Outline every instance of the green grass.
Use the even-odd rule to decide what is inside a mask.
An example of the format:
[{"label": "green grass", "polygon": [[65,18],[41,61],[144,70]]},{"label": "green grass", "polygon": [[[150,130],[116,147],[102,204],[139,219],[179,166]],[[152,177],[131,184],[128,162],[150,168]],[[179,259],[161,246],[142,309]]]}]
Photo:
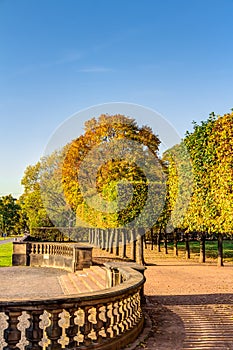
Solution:
[{"label": "green grass", "polygon": [[[217,246],[218,248],[218,242],[216,241],[206,241],[206,258],[213,260],[216,260],[218,255]],[[223,243],[223,253],[224,261],[233,262],[233,241],[231,240],[224,240]],[[200,247],[200,243],[197,241],[190,241],[190,248],[191,258],[192,256],[197,258],[199,255]],[[178,249],[179,255],[185,254],[185,242],[178,242]],[[172,243],[169,243],[169,248],[172,249]]]},{"label": "green grass", "polygon": [[0,245],[0,267],[12,266],[12,258],[13,244],[11,243],[8,243]]}]

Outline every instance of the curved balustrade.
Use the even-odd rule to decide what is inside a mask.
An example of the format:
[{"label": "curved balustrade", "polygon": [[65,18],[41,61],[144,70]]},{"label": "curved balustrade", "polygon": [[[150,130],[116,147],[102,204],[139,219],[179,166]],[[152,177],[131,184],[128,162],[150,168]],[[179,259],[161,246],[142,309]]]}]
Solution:
[{"label": "curved balustrade", "polygon": [[90,267],[92,263],[92,246],[85,246],[81,244],[64,243],[44,242],[27,242],[23,241],[21,242],[13,242],[13,249],[12,262],[13,266],[37,266],[58,267],[73,271],[79,270]]},{"label": "curved balustrade", "polygon": [[[109,276],[113,281],[108,284],[113,285],[113,287],[97,292],[93,292],[89,294],[80,294],[71,298],[67,298],[63,297],[44,300],[14,301],[0,302],[0,349],[9,350],[17,349],[24,350],[30,350],[41,349],[46,350],[69,349],[87,349],[118,350],[124,347],[135,339],[141,331],[143,326],[143,316],[141,308],[141,292],[145,279],[143,274],[129,267],[121,267],[117,268],[115,263],[112,268],[108,263]],[[114,285],[120,281],[124,281],[118,285]]]}]

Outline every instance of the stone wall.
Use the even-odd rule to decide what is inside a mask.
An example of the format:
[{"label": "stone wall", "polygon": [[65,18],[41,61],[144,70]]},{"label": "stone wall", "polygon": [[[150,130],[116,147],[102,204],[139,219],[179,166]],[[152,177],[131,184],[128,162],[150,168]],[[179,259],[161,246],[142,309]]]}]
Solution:
[{"label": "stone wall", "polygon": [[12,266],[24,266],[57,267],[65,269],[74,272],[77,270],[81,270],[84,268],[89,268],[92,264],[92,247],[86,245],[67,243],[61,243],[45,242],[41,243],[37,242],[26,242],[24,241],[20,242],[13,242]]}]

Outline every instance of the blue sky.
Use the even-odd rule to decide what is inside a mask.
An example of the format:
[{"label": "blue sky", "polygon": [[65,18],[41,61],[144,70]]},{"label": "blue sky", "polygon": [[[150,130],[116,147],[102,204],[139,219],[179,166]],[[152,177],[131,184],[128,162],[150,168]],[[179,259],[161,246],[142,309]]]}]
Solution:
[{"label": "blue sky", "polygon": [[233,0],[107,0],[36,0],[0,0],[0,113],[1,127],[0,146],[1,152],[0,195],[11,193],[17,195],[22,192],[20,181],[27,166],[37,162],[55,129],[67,118],[80,110],[96,104],[121,101],[139,104],[160,112],[176,129],[182,137],[186,130],[192,130],[192,120],[200,121],[207,118],[209,113],[214,111],[218,114],[228,113],[233,106],[233,35],[232,22]]}]

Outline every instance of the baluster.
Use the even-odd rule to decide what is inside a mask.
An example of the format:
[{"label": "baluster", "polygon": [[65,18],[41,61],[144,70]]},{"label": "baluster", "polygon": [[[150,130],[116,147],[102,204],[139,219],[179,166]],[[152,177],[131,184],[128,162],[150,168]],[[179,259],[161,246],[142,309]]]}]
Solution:
[{"label": "baluster", "polygon": [[4,337],[8,346],[4,349],[18,349],[17,345],[20,341],[21,337],[21,333],[17,326],[19,322],[18,318],[21,314],[21,312],[17,311],[10,311],[5,313],[8,317],[8,321],[7,319],[8,325],[4,332]]},{"label": "baluster", "polygon": [[33,244],[32,247],[32,253],[35,254],[36,254],[36,244]]},{"label": "baluster", "polygon": [[29,328],[26,331],[26,337],[29,342],[29,345],[25,348],[28,350],[40,350],[42,349],[39,343],[42,339],[43,335],[43,331],[40,327],[40,315],[42,315],[43,311],[41,310],[37,310],[39,311],[32,311],[30,316],[31,316],[29,320],[30,324]]},{"label": "baluster", "polygon": [[39,323],[40,330],[41,328],[43,332],[43,336],[40,342],[39,343],[40,346],[44,348],[43,349],[47,348],[51,343],[51,342],[48,337],[47,332],[47,327],[49,327],[51,323],[51,322],[50,318],[51,314],[45,310],[44,310],[43,314],[39,317],[41,321]]},{"label": "baluster", "polygon": [[76,317],[74,318],[74,322],[78,327],[77,335],[74,338],[74,339],[77,343],[79,347],[80,343],[84,344],[84,331],[85,317],[85,313],[83,309],[79,308],[74,314]]},{"label": "baluster", "polygon": [[131,298],[132,302],[132,313],[133,325],[136,325],[137,323],[137,314],[136,316],[137,308],[136,309],[137,304],[136,306],[135,293],[134,296],[133,294]]},{"label": "baluster", "polygon": [[127,302],[128,318],[129,328],[132,328],[133,324],[132,309],[133,311],[131,303],[131,297],[129,297],[127,298]]},{"label": "baluster", "polygon": [[30,327],[30,323],[29,318],[30,320],[30,315],[24,311],[23,311],[21,316],[18,317],[19,322],[17,326],[21,333],[21,337],[20,342],[16,345],[22,350],[26,349],[25,348],[25,346],[29,345],[29,342],[26,337],[26,329]]},{"label": "baluster", "polygon": [[137,321],[139,321],[140,320],[142,315],[141,304],[140,292],[137,292],[135,295],[136,307],[136,311]]},{"label": "baluster", "polygon": [[69,328],[70,324],[70,315],[68,311],[64,310],[59,314],[60,320],[58,321],[58,325],[60,326],[62,330],[62,334],[59,340],[58,341],[59,344],[61,344],[62,348],[66,348],[66,345],[69,345],[69,338],[67,335],[67,328]]},{"label": "baluster", "polygon": [[113,329],[114,329],[116,334],[114,335],[116,336],[120,334],[119,319],[120,321],[119,308],[119,304],[117,300],[114,304],[113,314],[114,316],[114,324]]},{"label": "baluster", "polygon": [[113,306],[112,303],[108,304],[107,309],[108,310],[107,313],[107,331],[110,335],[110,338],[113,338],[114,336],[113,326],[114,324],[113,307]]},{"label": "baluster", "polygon": [[124,324],[125,314],[123,306],[124,306],[123,302],[121,299],[119,302],[119,326],[121,329],[121,333],[123,333],[125,329],[126,328]]},{"label": "baluster", "polygon": [[141,304],[141,299],[142,301],[141,294],[141,287],[140,289],[137,293],[138,304],[139,314],[139,318],[141,319],[143,314]]},{"label": "baluster", "polygon": [[123,323],[124,323],[126,330],[130,329],[129,328],[128,319],[128,315],[127,302],[127,298],[124,298],[123,302],[123,306],[124,314],[125,315]]},{"label": "baluster", "polygon": [[47,329],[47,335],[51,342],[51,349],[54,350],[61,349],[62,347],[58,342],[62,334],[62,329],[59,325],[59,314],[64,310],[58,309],[50,311],[51,315],[50,320],[51,320],[51,324]]},{"label": "baluster", "polygon": [[97,317],[97,312],[95,307],[93,307],[88,310],[89,317],[88,315],[88,321],[89,321],[91,325],[91,329],[88,335],[89,338],[93,341],[97,340],[96,326],[97,322],[96,315]]},{"label": "baluster", "polygon": [[106,315],[106,306],[104,305],[98,305],[97,308],[97,340],[98,344],[104,343],[103,342],[103,337],[105,340],[107,336],[106,331],[106,324],[107,320]]},{"label": "baluster", "polygon": [[5,343],[4,334],[4,330],[7,329],[8,325],[7,319],[8,321],[8,317],[5,313],[1,312],[0,313],[0,349],[3,349],[5,345],[6,347],[7,345],[6,341]]}]

